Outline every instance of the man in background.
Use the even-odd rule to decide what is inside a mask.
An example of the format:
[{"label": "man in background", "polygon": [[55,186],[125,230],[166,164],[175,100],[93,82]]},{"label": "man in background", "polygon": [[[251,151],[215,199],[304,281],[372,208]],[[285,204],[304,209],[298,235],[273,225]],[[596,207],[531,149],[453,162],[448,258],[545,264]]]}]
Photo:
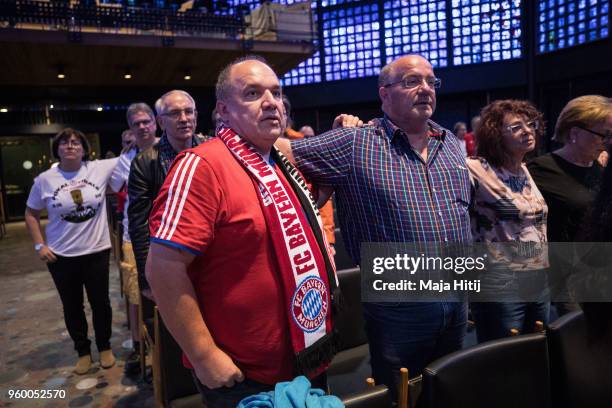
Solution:
[{"label": "man in background", "polygon": [[138,320],[138,306],[140,302],[136,264],[129,234],[128,210],[129,204],[129,197],[127,193],[127,185],[132,161],[138,153],[152,147],[157,141],[155,116],[149,106],[144,103],[133,103],[128,108],[126,114],[129,129],[123,132],[122,139],[123,151],[111,177],[110,186],[115,191],[123,198],[122,203],[123,212],[122,225],[122,260],[120,264],[122,275],[122,286],[128,306],[128,319],[133,345],[133,350],[126,360],[125,369],[126,375],[137,375],[140,370],[140,350]]}]

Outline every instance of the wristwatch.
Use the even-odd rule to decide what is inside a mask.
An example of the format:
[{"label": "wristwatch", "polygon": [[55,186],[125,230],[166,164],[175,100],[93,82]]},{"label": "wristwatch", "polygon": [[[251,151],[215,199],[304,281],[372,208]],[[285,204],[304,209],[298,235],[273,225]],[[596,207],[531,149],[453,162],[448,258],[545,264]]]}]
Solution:
[{"label": "wristwatch", "polygon": [[43,248],[44,244],[42,243],[38,243],[40,244],[36,244],[35,243],[34,248],[36,252],[40,251]]}]

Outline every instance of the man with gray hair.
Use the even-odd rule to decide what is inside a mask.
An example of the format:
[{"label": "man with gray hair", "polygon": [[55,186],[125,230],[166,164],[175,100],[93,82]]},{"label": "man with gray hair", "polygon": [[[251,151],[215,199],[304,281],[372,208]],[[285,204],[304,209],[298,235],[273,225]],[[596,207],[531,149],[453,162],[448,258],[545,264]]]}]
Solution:
[{"label": "man with gray hair", "polygon": [[154,201],[173,161],[177,154],[185,149],[197,146],[201,141],[195,134],[197,123],[197,114],[195,102],[187,92],[180,90],[173,90],[164,94],[156,101],[155,106],[157,113],[157,122],[162,130],[162,136],[157,144],[139,154],[132,162],[128,184],[128,192],[130,203],[128,208],[129,232],[132,241],[138,274],[138,280],[142,294],[147,300],[153,300],[145,274],[145,265],[149,248],[149,235],[148,218]]},{"label": "man with gray hair", "polygon": [[150,107],[144,103],[133,103],[128,108],[126,114],[129,129],[122,133],[122,143],[126,132],[131,136],[133,142],[124,147],[110,181],[110,186],[113,190],[126,196],[123,206],[122,232],[122,260],[120,264],[122,272],[122,286],[128,306],[129,322],[133,345],[133,350],[126,360],[125,371],[126,375],[136,375],[140,371],[138,316],[139,295],[136,265],[129,234],[128,217],[127,211],[129,204],[129,199],[127,195],[127,184],[131,163],[139,151],[145,150],[157,142],[155,117]]},{"label": "man with gray hair", "polygon": [[[471,241],[470,221],[468,208],[471,194],[468,170],[457,137],[431,120],[436,106],[436,90],[442,82],[434,74],[432,65],[423,57],[409,54],[392,62],[381,70],[377,87],[384,116],[361,128],[338,129],[316,136],[278,145],[285,154],[292,156],[299,170],[314,183],[334,186],[340,226],[347,249],[354,262],[362,267],[362,273],[370,273],[361,262],[361,245],[365,242],[452,242]],[[461,348],[465,332],[467,316],[466,304],[461,302],[399,303],[367,303],[363,303],[373,375],[377,383],[385,383],[396,396],[400,367],[407,367],[411,376],[418,376],[427,364],[441,356]]]},{"label": "man with gray hair", "polygon": [[273,390],[276,382],[292,380],[296,373],[310,376],[314,386],[326,388],[325,369],[334,352],[334,340],[332,314],[337,282],[324,237],[320,218],[304,181],[295,169],[272,147],[286,126],[280,82],[273,70],[261,58],[249,57],[233,62],[220,73],[217,85],[217,110],[222,123],[215,138],[178,156],[154,204],[150,219],[151,244],[146,273],[164,321],[183,351],[185,365],[193,370],[195,381],[208,407],[236,407],[241,399],[259,392]]}]

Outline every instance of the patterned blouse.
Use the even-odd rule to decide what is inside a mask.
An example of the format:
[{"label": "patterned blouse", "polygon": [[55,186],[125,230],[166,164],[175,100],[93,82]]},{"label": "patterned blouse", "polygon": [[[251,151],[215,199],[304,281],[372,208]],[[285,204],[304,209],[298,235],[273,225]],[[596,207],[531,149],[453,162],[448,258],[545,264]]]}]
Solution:
[{"label": "patterned blouse", "polygon": [[466,160],[474,190],[474,194],[470,210],[472,234],[475,242],[488,243],[489,250],[494,259],[509,265],[511,270],[535,270],[549,267],[546,244],[546,224],[548,209],[544,199],[524,164],[521,167],[521,174],[514,174],[503,168],[495,168],[482,158],[469,158]]}]

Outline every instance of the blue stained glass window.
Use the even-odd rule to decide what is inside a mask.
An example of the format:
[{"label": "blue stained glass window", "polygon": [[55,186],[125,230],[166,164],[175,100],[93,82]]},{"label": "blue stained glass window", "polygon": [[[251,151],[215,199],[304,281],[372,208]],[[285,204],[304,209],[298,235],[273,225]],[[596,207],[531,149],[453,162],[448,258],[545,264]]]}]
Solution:
[{"label": "blue stained glass window", "polygon": [[[452,15],[456,17],[452,20],[454,37],[461,36],[464,44],[464,38],[469,37],[466,42],[472,46],[459,49],[454,42],[453,59],[454,65],[460,65],[518,58],[522,56],[521,44],[522,38],[520,27],[521,21],[521,0],[508,1],[474,0],[465,0],[461,1],[452,1]],[[550,12],[554,19],[554,11],[546,8],[546,1],[540,3],[540,11],[546,15]],[[548,21],[545,19],[540,22]]]},{"label": "blue stained glass window", "polygon": [[538,25],[538,49],[540,53],[552,51],[581,44],[590,41],[594,41],[608,37],[608,14],[609,4],[608,0],[562,0],[555,1],[540,1],[538,9],[539,13],[538,20],[543,23]]},{"label": "blue stained glass window", "polygon": [[320,53],[317,51],[314,55],[299,65],[294,69],[286,74],[281,80],[283,86],[299,85],[313,83],[321,82]]},{"label": "blue stained glass window", "polygon": [[[446,30],[447,26],[445,1],[418,0],[404,1],[384,1],[385,28],[384,32],[385,40],[392,39],[398,47],[385,49],[386,54],[385,65],[403,55],[411,53],[417,53],[422,55],[430,61],[434,67],[445,67],[449,65],[446,43]],[[403,33],[410,31],[411,35],[397,35],[393,28],[401,28]]]},{"label": "blue stained glass window", "polygon": [[[338,10],[337,14],[332,11],[323,11],[321,15],[324,25],[328,24],[339,28],[337,32],[324,32],[324,45],[330,37],[340,45],[339,47],[330,47],[325,44],[325,63],[326,75],[325,80],[335,80],[377,75],[382,62],[380,58],[380,41],[377,4],[360,5],[352,8],[349,3],[346,9]],[[394,38],[402,36],[402,27],[389,25],[385,21],[384,26],[396,34],[384,42],[388,53],[396,48]],[[348,18],[340,18],[344,15],[349,16]],[[332,5],[332,1],[328,1],[328,5]],[[366,65],[369,69],[363,69]]]}]

